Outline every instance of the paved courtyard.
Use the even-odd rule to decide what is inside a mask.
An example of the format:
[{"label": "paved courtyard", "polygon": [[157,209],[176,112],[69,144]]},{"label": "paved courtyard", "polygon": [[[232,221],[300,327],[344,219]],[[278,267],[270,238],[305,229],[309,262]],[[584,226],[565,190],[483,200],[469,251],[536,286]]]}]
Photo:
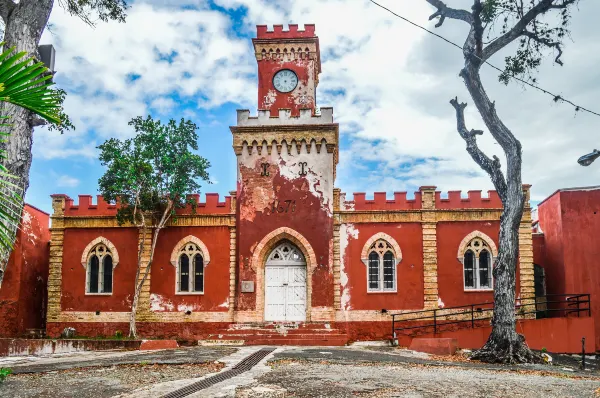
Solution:
[{"label": "paved courtyard", "polygon": [[[330,347],[279,347],[249,370],[186,395],[190,397],[475,397],[600,397],[600,372],[596,369],[581,371],[574,366],[565,365],[547,366],[502,367],[470,362],[459,356],[448,359],[398,349],[365,347],[336,348]],[[15,372],[0,388],[0,397],[113,397],[128,398],[159,397],[228,370],[257,351],[262,347],[194,347],[152,352],[111,352],[91,353],[45,358],[7,358],[0,360],[0,366],[11,367]]]}]

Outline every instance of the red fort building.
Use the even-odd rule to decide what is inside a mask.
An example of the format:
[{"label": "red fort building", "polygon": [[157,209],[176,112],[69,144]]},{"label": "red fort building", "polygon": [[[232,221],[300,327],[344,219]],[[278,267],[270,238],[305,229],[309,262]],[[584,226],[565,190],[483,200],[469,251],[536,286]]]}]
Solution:
[{"label": "red fort building", "polygon": [[[316,108],[316,93],[321,69],[319,41],[313,24],[304,27],[275,25],[273,31],[259,25],[253,42],[258,68],[258,113],[239,109],[235,126],[230,127],[237,161],[237,189],[221,200],[217,194],[206,194],[205,203],[198,199],[197,211],[183,210],[177,220],[160,233],[151,270],[142,291],[137,317],[139,335],[146,338],[171,338],[210,341],[221,339],[260,344],[344,344],[350,341],[390,338],[391,313],[402,313],[493,301],[492,265],[498,252],[498,235],[502,205],[497,193],[476,191],[439,193],[434,186],[423,186],[414,195],[403,192],[346,195],[334,186],[339,156],[339,126],[334,120],[332,107]],[[51,233],[48,288],[47,335],[59,336],[66,327],[74,327],[80,336],[112,336],[119,330],[126,334],[135,282],[140,232],[137,228],[117,225],[115,205],[81,194],[77,202],[65,195],[52,195]],[[527,202],[520,230],[520,256],[517,273],[517,296],[521,304],[533,303],[535,292],[530,208]],[[299,330],[281,336],[274,332],[281,322]]]}]

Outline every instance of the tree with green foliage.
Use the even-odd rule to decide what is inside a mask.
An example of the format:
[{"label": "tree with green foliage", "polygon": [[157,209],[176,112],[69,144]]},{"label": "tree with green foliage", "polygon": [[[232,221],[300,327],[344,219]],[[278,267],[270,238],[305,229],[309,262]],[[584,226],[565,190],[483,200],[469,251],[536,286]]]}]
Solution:
[{"label": "tree with green foliage", "polygon": [[175,219],[176,209],[190,205],[195,208],[195,201],[186,199],[186,194],[197,192],[200,188],[199,180],[209,181],[207,169],[211,166],[206,159],[192,152],[198,149],[196,125],[190,121],[181,119],[179,123],[172,119],[166,125],[148,115],[147,120],[140,117],[132,119],[129,124],[134,127],[137,136],[123,141],[112,138],[99,146],[101,164],[107,167],[105,174],[99,180],[100,191],[106,201],[118,203],[117,220],[120,225],[128,224],[139,227],[141,238],[139,242],[134,295],[131,308],[129,337],[137,338],[136,322],[135,322],[140,293],[150,271],[159,232]]},{"label": "tree with green foliage", "polygon": [[[4,26],[4,41],[8,47],[14,47],[20,52],[24,51],[28,56],[39,60],[38,48],[41,36],[48,23],[49,18],[55,4],[55,0],[0,0],[0,21]],[[32,159],[33,128],[37,126],[44,125],[45,121],[37,117],[30,110],[8,104],[3,106],[2,114],[10,117],[12,122],[9,130],[11,134],[7,142],[2,144],[6,151],[6,156],[2,162],[10,172],[19,178],[19,183],[25,194],[29,185],[29,175]],[[125,0],[57,0],[58,4],[70,14],[78,17],[89,25],[94,26],[97,20],[105,22],[111,20],[125,22],[127,4]],[[59,125],[50,125],[51,129],[62,131],[74,128],[65,113],[61,110],[61,118],[64,122]],[[61,108],[66,94],[64,91],[59,91],[61,95]]]},{"label": "tree with green foliage", "polygon": [[[9,104],[37,115],[53,125],[59,126],[61,122],[59,114],[61,99],[61,94],[57,91],[51,89],[52,84],[48,70],[42,63],[32,62],[25,52],[15,52],[15,46],[0,53],[0,103]],[[14,244],[23,209],[23,194],[19,178],[9,172],[7,168],[0,164],[0,285],[1,287],[8,260]],[[0,128],[5,129],[12,127],[13,119],[0,112]],[[0,143],[10,139],[10,133],[0,130]],[[4,158],[7,152],[0,148],[0,158]]]},{"label": "tree with green foliage", "polygon": [[536,83],[533,74],[547,54],[555,53],[554,62],[562,66],[563,41],[568,35],[570,13],[579,0],[474,0],[471,10],[449,8],[443,0],[425,0],[438,9],[429,19],[439,18],[436,28],[442,26],[446,19],[458,20],[470,27],[463,47],[464,67],[459,73],[489,132],[505,153],[506,175],[497,156],[489,157],[478,146],[476,137],[484,132],[480,130],[469,130],[465,125],[464,110],[467,105],[454,98],[450,102],[455,109],[458,133],[466,143],[467,151],[476,163],[489,175],[503,203],[499,237],[499,253],[494,265],[494,312],[492,322],[492,331],[484,347],[474,353],[473,358],[488,362],[512,363],[536,362],[542,360],[528,348],[524,337],[516,332],[515,298],[516,269],[519,253],[519,226],[522,218],[525,200],[522,184],[522,151],[520,142],[502,121],[496,110],[495,104],[487,95],[480,74],[480,68],[497,53],[513,43],[517,44],[515,54],[505,57],[505,67],[498,79],[506,85],[516,77],[527,82]]}]

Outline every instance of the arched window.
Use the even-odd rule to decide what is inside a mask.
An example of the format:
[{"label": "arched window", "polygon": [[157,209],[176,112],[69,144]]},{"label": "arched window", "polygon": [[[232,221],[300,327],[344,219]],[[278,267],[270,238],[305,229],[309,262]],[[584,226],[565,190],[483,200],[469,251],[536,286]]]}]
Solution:
[{"label": "arched window", "polygon": [[368,262],[368,292],[387,291],[396,292],[396,259],[394,254],[392,245],[383,239],[378,239],[369,247]]},{"label": "arched window", "polygon": [[86,294],[112,294],[113,286],[113,254],[108,246],[104,243],[100,243],[95,246],[89,251],[86,269]]},{"label": "arched window", "polygon": [[191,242],[184,244],[179,252],[179,256],[177,268],[177,293],[192,293],[199,294],[204,292],[204,261],[202,251],[198,244]]},{"label": "arched window", "polygon": [[479,237],[475,237],[465,246],[464,256],[462,260],[464,271],[464,289],[493,290],[492,269],[492,257],[491,252],[492,250],[486,241]]}]

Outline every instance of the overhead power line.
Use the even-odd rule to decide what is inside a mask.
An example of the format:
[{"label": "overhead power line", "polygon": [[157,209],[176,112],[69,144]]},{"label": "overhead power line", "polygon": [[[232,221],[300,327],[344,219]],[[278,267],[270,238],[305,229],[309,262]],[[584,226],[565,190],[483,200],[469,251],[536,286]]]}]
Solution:
[{"label": "overhead power line", "polygon": [[[560,101],[568,104],[574,107],[576,111],[582,111],[587,112],[596,116],[600,116],[600,113],[591,110],[575,103],[570,100],[565,98],[561,95],[555,94],[539,86],[511,74],[510,78],[522,83],[539,91],[547,95],[552,96],[554,101],[556,102]],[[383,9],[400,19],[434,36],[459,49],[463,50],[462,46],[418,24],[397,13],[373,0],[369,0],[370,2]],[[473,55],[492,68],[503,73],[503,70],[487,61],[483,60],[477,56]]]}]

